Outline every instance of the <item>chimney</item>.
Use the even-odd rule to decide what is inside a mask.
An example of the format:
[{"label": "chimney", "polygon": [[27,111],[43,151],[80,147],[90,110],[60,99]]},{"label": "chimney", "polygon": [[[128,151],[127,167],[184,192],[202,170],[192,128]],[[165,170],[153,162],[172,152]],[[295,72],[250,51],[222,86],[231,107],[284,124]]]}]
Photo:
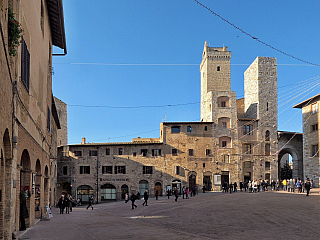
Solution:
[{"label": "chimney", "polygon": [[86,144],[86,138],[84,137],[82,137],[82,141],[81,144]]}]

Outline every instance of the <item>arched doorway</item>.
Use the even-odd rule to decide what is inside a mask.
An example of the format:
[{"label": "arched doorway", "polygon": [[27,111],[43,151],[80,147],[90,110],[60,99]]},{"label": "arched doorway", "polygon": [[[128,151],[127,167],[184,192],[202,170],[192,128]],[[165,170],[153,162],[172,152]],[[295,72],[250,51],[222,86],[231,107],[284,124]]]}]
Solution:
[{"label": "arched doorway", "polygon": [[121,186],[121,199],[125,199],[125,194],[128,193],[129,195],[129,190],[128,186],[124,184],[124,185]]},{"label": "arched doorway", "polygon": [[157,190],[158,192],[158,196],[162,196],[162,186],[161,182],[156,182],[155,185],[154,190],[154,194],[156,195]]},{"label": "arched doorway", "polygon": [[89,197],[93,196],[94,195],[94,191],[93,188],[87,185],[82,185],[77,188],[77,198],[80,198],[81,202],[89,202]]},{"label": "arched doorway", "polygon": [[193,188],[196,187],[196,173],[194,172],[190,174],[188,179],[189,183],[189,189],[191,190],[195,189]]},{"label": "arched doorway", "polygon": [[211,191],[212,189],[212,173],[210,172],[207,172],[203,173],[203,185],[206,191]]},{"label": "arched doorway", "polygon": [[142,181],[139,181],[139,191],[140,195],[143,195],[146,190],[149,190],[149,186],[148,181],[144,180],[140,180]]},{"label": "arched doorway", "polygon": [[[49,196],[50,196],[49,191],[49,172],[47,164],[45,167],[44,178],[44,191],[43,195],[44,199],[44,207],[47,206],[49,206],[49,201],[50,203]],[[51,188],[50,191],[51,193]]]},{"label": "arched doorway", "polygon": [[27,218],[29,218],[30,210],[30,200],[31,192],[30,194],[31,188],[31,165],[29,152],[25,149],[24,149],[21,156],[21,160],[20,165],[21,165],[20,176],[20,187],[21,191],[20,196],[20,209],[19,214],[20,224],[20,228],[23,228],[23,221],[25,221],[25,227],[29,227],[30,225],[29,221],[27,221]]},{"label": "arched doorway", "polygon": [[101,189],[100,191],[101,197],[101,201],[116,200],[116,187],[114,185],[110,184],[105,184],[103,185],[102,185],[100,189]]},{"label": "arched doorway", "polygon": [[284,148],[279,152],[278,157],[278,173],[279,179],[283,180],[284,179],[289,179],[293,178],[296,179],[300,178],[301,179],[303,178],[302,171],[302,161],[299,161],[297,152],[293,149],[289,148]]}]

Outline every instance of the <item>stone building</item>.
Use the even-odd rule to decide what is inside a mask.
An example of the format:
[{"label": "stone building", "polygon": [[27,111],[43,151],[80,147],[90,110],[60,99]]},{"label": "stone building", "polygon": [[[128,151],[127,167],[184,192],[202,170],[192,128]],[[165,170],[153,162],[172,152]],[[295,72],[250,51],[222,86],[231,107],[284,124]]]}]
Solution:
[{"label": "stone building", "polygon": [[[56,169],[57,145],[57,130],[60,126],[55,104],[52,93],[52,49],[54,45],[62,49],[66,54],[66,49],[62,0],[42,0],[36,1],[0,0],[0,85],[0,131],[1,135],[0,142],[1,159],[0,170],[0,239],[10,239],[18,237],[20,228],[20,189],[28,191],[26,203],[29,217],[25,219],[27,228],[34,225],[35,221],[45,215],[45,206],[54,201],[55,191],[56,172],[52,170]],[[15,55],[10,54],[13,48],[9,47],[11,36],[8,21],[9,17],[16,20],[10,20],[23,29],[23,37]]]},{"label": "stone building", "polygon": [[201,80],[201,122],[164,122],[160,124],[160,137],[156,139],[150,138],[135,138],[132,142],[120,143],[86,143],[84,138],[81,144],[63,146],[59,147],[58,168],[58,195],[66,191],[86,202],[92,194],[97,202],[123,198],[125,192],[133,192],[143,194],[144,190],[149,190],[150,195],[155,195],[157,190],[159,195],[164,194],[166,190],[177,188],[181,191],[183,186],[191,188],[195,186],[201,190],[203,186],[208,190],[220,190],[223,182],[230,183],[253,180],[274,180],[278,178],[277,109],[277,64],[275,58],[263,57],[257,57],[245,73],[245,98],[236,100],[236,92],[231,91],[230,68],[231,53],[227,47],[218,48],[210,47],[205,43],[200,66]]},{"label": "stone building", "polygon": [[302,108],[303,130],[303,161],[304,179],[308,178],[313,179],[314,187],[319,187],[319,174],[320,176],[319,167],[319,147],[320,141],[319,128],[320,116],[319,112],[320,102],[320,93],[294,106],[294,108]]}]

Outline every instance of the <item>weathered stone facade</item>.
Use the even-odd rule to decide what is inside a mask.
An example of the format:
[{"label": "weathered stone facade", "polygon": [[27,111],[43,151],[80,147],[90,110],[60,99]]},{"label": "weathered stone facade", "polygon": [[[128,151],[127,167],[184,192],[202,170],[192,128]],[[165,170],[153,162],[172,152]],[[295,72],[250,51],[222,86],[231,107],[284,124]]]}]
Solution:
[{"label": "weathered stone facade", "polygon": [[58,165],[58,194],[69,191],[74,196],[86,201],[90,195],[94,195],[97,202],[106,200],[123,198],[125,192],[143,193],[145,189],[149,190],[150,195],[155,195],[156,190],[162,195],[167,190],[177,187],[180,191],[183,186],[191,188],[195,186],[200,190],[204,185],[207,190],[220,191],[222,182],[230,183],[253,180],[265,180],[269,181],[278,179],[277,136],[277,66],[275,58],[259,57],[255,60],[245,73],[245,98],[236,100],[236,92],[231,92],[230,67],[231,52],[226,47],[220,48],[211,48],[205,43],[202,62],[200,66],[201,78],[201,122],[164,122],[160,124],[160,139],[144,139],[138,138],[126,143],[85,143],[60,147]]},{"label": "weathered stone facade", "polygon": [[319,112],[320,104],[320,94],[313,97],[302,102],[294,106],[294,108],[302,108],[303,126],[303,161],[304,179],[309,178],[313,180],[314,186],[319,187],[319,180],[320,171],[319,163],[320,165],[319,158],[319,153],[320,135],[319,128],[320,116]]},{"label": "weathered stone facade", "polygon": [[[27,200],[28,218],[25,219],[27,228],[32,226],[37,218],[41,218],[45,211],[45,206],[55,198],[54,190],[56,179],[55,174],[52,170],[52,166],[56,165],[57,147],[57,130],[59,123],[52,94],[52,44],[65,49],[62,4],[61,0],[43,0],[34,2],[15,0],[1,0],[0,5],[0,83],[0,131],[1,135],[0,142],[1,157],[0,172],[0,239],[10,239],[18,237],[20,226],[20,189],[28,190],[30,196]],[[8,38],[8,8],[11,8],[15,19],[21,24],[24,34],[16,56],[9,55]],[[52,25],[57,23],[56,28],[52,30]]]}]

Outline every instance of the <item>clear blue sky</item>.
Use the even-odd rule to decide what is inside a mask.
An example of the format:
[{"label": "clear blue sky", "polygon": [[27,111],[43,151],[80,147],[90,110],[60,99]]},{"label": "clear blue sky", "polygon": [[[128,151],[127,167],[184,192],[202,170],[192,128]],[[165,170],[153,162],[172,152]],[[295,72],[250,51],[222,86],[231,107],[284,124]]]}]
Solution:
[{"label": "clear blue sky", "polygon": [[[302,132],[302,118],[300,109],[293,109],[292,106],[319,93],[319,87],[311,87],[319,81],[319,66],[313,66],[282,54],[260,43],[256,40],[244,34],[192,0],[151,0],[119,1],[103,0],[86,1],[64,0],[64,13],[68,54],[63,57],[54,57],[53,94],[68,105],[68,132],[69,144],[80,143],[83,136],[90,142],[127,142],[136,137],[159,137],[159,127],[164,118],[166,122],[179,121],[200,121],[200,76],[199,67],[205,40],[212,47],[227,46],[232,53],[231,66],[231,79],[232,91],[236,91],[238,99],[244,96],[244,72],[257,56],[276,57],[278,64],[278,98],[279,111],[278,122],[279,130]],[[237,1],[199,0],[213,11],[256,38],[282,51],[309,62],[320,64],[319,32],[320,12],[320,0],[302,1],[255,1]],[[170,107],[138,107],[141,106],[162,106],[184,104]],[[59,49],[55,48],[54,53],[61,53]],[[306,89],[302,84],[310,84]]]}]

